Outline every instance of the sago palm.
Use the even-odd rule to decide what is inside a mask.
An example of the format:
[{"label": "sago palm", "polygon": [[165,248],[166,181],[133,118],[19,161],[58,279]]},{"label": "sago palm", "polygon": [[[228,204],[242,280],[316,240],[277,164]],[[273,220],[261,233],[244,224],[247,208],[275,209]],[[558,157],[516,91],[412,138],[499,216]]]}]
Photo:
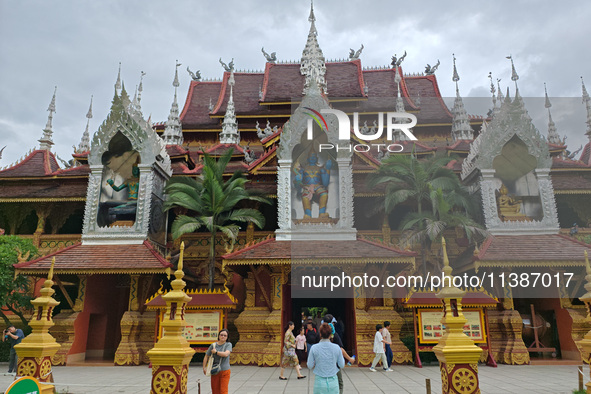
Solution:
[{"label": "sago palm", "polygon": [[251,208],[237,208],[238,204],[246,200],[270,203],[266,198],[249,193],[244,186],[248,181],[243,172],[237,171],[225,181],[224,176],[226,167],[232,157],[232,150],[228,150],[218,161],[205,153],[204,158],[204,165],[201,176],[195,178],[179,177],[170,179],[167,184],[165,190],[168,196],[165,206],[166,210],[176,207],[182,207],[189,211],[185,214],[177,216],[172,225],[171,234],[176,239],[187,233],[194,232],[204,227],[210,234],[209,271],[209,289],[213,290],[215,270],[215,248],[217,232],[220,232],[233,243],[237,240],[239,229],[238,222],[252,222],[261,229],[264,225],[265,220],[261,212]]}]

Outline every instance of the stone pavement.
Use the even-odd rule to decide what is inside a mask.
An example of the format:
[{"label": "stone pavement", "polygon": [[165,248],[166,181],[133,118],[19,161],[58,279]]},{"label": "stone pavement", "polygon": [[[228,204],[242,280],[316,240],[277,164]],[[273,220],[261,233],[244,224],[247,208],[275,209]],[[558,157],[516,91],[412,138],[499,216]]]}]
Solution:
[{"label": "stone pavement", "polygon": [[[512,393],[534,393],[571,394],[578,384],[577,367],[562,365],[513,366],[501,365],[497,368],[479,365],[479,374],[481,381],[480,387],[483,394]],[[58,393],[104,393],[108,394],[123,393],[139,393],[148,394],[150,390],[151,369],[146,366],[132,367],[97,366],[54,367],[54,377]],[[394,372],[370,372],[368,368],[348,367],[344,370],[345,393],[426,393],[425,378],[431,379],[432,393],[437,394],[441,393],[440,375],[438,367],[434,365],[421,368],[410,366],[402,366],[394,367]],[[285,376],[289,378],[287,382],[278,380],[279,368],[264,368],[249,366],[233,366],[230,384],[230,393],[248,394],[253,393],[295,393],[300,394],[313,392],[313,377],[306,368],[301,371],[309,377],[298,381],[294,369],[288,369]],[[203,376],[201,365],[194,364],[190,368],[188,393],[198,394],[197,379],[201,379],[201,394],[211,393],[209,379]],[[7,363],[0,363],[0,392],[3,393],[13,379],[11,376],[3,376],[1,372],[7,371]],[[584,369],[585,383],[589,376],[589,369],[587,365]]]}]

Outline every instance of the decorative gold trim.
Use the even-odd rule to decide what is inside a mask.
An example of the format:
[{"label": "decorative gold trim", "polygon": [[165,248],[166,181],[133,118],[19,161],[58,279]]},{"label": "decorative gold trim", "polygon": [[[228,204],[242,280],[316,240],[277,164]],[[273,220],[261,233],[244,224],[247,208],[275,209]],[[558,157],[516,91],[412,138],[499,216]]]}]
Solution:
[{"label": "decorative gold trim", "polygon": [[557,194],[563,194],[567,195],[578,194],[591,194],[591,189],[573,190],[557,190],[555,189],[554,193]]},{"label": "decorative gold trim", "polygon": [[278,259],[269,258],[247,259],[224,259],[223,263],[230,266],[235,265],[266,264],[270,265],[297,264],[305,264],[316,265],[325,263],[326,264],[356,264],[379,263],[409,263],[414,265],[415,261],[414,257],[400,257],[398,258],[334,258],[318,259],[314,258],[300,259],[292,259],[288,258]]},{"label": "decorative gold trim", "polygon": [[475,261],[474,267],[477,272],[479,268],[497,267],[501,268],[518,267],[547,267],[551,268],[564,267],[585,267],[585,260],[577,261],[552,260],[530,261],[503,261],[491,260],[489,261]]},{"label": "decorative gold trim", "polygon": [[[164,268],[158,269],[137,269],[133,270],[127,269],[88,269],[84,270],[78,269],[61,269],[57,268],[53,270],[57,274],[145,274],[162,273],[166,273],[166,268],[162,267]],[[28,275],[37,274],[47,274],[50,268],[44,269],[35,268],[37,269],[19,269],[15,270],[15,274],[24,274]]]},{"label": "decorative gold trim", "polygon": [[0,198],[0,203],[17,203],[30,202],[34,203],[49,202],[85,202],[87,197],[65,197],[59,198]]}]

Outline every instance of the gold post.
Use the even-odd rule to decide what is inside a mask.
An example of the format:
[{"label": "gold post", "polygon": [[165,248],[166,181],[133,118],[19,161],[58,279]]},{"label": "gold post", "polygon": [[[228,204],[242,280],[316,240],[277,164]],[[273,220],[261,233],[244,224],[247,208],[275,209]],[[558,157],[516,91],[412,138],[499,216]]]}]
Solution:
[{"label": "gold post", "polygon": [[450,266],[447,254],[445,238],[442,238],[444,283],[442,289],[437,293],[437,297],[441,299],[444,307],[444,313],[441,323],[445,326],[446,332],[433,349],[440,363],[443,394],[453,393],[472,394],[480,393],[477,364],[483,350],[474,344],[473,340],[463,333],[463,328],[467,321],[462,311],[461,302],[465,292],[453,285],[452,267]]}]

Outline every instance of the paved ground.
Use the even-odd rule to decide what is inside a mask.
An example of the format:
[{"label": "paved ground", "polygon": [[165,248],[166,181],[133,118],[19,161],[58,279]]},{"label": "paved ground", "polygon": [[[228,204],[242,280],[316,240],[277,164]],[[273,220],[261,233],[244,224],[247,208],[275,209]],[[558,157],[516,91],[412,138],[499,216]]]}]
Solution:
[{"label": "paved ground", "polygon": [[[571,394],[578,384],[577,366],[513,366],[499,365],[498,369],[480,365],[479,371],[481,392],[485,394],[510,393],[534,393]],[[89,366],[54,367],[54,376],[58,393],[114,393],[149,393],[151,370],[146,366],[133,367]],[[426,393],[425,379],[431,379],[432,393],[436,394],[441,393],[440,376],[438,366],[430,366],[419,369],[412,366],[394,367],[394,372],[370,372],[368,368],[348,367],[344,369],[345,393]],[[233,366],[230,384],[230,393],[248,394],[253,393],[265,393],[269,394],[284,393],[300,394],[313,392],[313,377],[306,368],[302,370],[309,378],[297,381],[294,369],[287,370],[286,376],[290,379],[286,382],[278,380],[279,368],[268,368]],[[209,379],[203,376],[200,364],[190,366],[188,393],[198,394],[197,379],[201,379],[201,393],[206,394],[211,393]],[[12,381],[13,377],[0,375],[0,392],[4,391]],[[0,371],[7,371],[6,363],[0,363]],[[585,382],[589,376],[589,368],[585,367]]]}]

